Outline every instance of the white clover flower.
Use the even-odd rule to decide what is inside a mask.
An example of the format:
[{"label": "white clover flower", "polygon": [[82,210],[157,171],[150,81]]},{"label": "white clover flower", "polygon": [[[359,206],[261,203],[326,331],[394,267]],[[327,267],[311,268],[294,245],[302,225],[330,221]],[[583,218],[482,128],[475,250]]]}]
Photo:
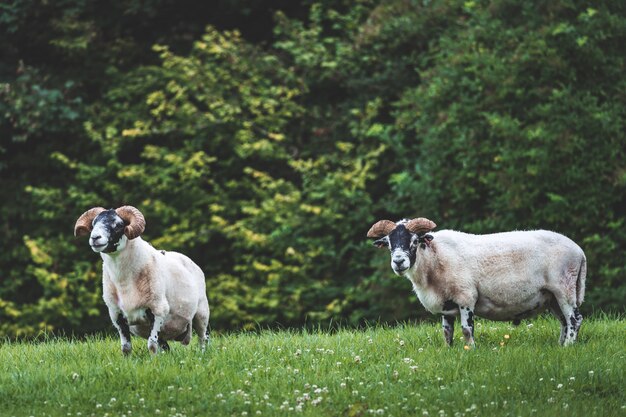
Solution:
[{"label": "white clover flower", "polygon": [[362,361],[360,356],[358,355],[357,354],[354,358],[354,362],[357,363],[361,363]]},{"label": "white clover flower", "polygon": [[343,383],[340,383],[340,387],[342,388],[346,388],[347,384],[345,382],[341,382]]},{"label": "white clover flower", "polygon": [[563,386],[563,384],[558,384],[557,387],[557,389],[561,389]]}]

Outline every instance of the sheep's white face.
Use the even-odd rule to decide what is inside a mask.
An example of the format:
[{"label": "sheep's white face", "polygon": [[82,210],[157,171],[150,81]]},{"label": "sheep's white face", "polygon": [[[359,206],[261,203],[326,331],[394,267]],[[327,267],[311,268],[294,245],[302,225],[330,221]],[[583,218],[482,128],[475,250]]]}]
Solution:
[{"label": "sheep's white face", "polygon": [[402,276],[414,265],[416,258],[416,251],[419,244],[419,240],[418,235],[410,232],[406,228],[403,224],[399,224],[389,235],[375,241],[374,244],[379,247],[388,247],[391,253],[391,267],[395,274]]},{"label": "sheep's white face", "polygon": [[114,209],[101,212],[94,220],[92,224],[93,228],[90,235],[89,244],[94,252],[101,252],[108,253],[120,250],[125,247],[127,240],[124,231],[126,224],[117,214]]}]

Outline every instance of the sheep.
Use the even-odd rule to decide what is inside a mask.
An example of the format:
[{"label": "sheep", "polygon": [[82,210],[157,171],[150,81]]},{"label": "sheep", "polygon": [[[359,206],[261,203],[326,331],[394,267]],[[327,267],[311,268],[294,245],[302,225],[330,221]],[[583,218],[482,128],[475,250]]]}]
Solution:
[{"label": "sheep", "polygon": [[81,215],[75,223],[74,232],[75,237],[90,235],[89,244],[94,252],[100,253],[103,260],[103,298],[108,308],[110,317],[120,336],[122,353],[127,355],[132,351],[130,333],[148,340],[148,349],[152,353],[169,350],[168,340],[180,341],[184,346],[190,343],[193,328],[198,333],[200,348],[204,351],[208,338],[209,306],[206,294],[204,274],[200,268],[185,255],[175,252],[157,250],[140,237],[145,228],[145,218],[139,210],[131,206],[123,206],[116,209],[92,208]]},{"label": "sheep", "polygon": [[424,217],[394,222],[383,219],[374,224],[367,233],[368,238],[377,238],[372,244],[381,248],[388,247],[391,254],[391,266],[394,273],[409,279],[422,305],[432,314],[441,314],[444,339],[450,347],[453,342],[455,316],[459,316],[466,346],[474,347],[474,315],[497,321],[512,321],[515,325],[548,309],[561,321],[560,345],[570,345],[576,340],[582,321],[579,309],[584,297],[586,273],[586,258],[582,249],[570,239],[560,234],[546,230],[520,231],[478,235],[446,230],[430,233],[437,225]]}]

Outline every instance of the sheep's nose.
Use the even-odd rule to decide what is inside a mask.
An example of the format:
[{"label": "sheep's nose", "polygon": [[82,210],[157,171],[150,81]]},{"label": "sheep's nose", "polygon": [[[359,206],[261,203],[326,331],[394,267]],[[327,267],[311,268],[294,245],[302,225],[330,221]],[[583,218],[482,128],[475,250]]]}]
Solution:
[{"label": "sheep's nose", "polygon": [[393,262],[398,266],[402,265],[404,263],[404,259],[393,259]]},{"label": "sheep's nose", "polygon": [[101,238],[101,236],[99,235],[95,235],[97,236],[91,236],[91,240],[95,241]]}]

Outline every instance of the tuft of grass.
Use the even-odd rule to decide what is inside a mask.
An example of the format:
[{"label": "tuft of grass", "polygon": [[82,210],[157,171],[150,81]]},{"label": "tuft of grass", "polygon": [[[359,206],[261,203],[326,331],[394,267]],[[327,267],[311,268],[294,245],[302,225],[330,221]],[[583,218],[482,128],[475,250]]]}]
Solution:
[{"label": "tuft of grass", "polygon": [[35,343],[5,343],[0,346],[0,415],[5,416],[247,416],[413,416],[459,417],[464,416],[601,416],[626,414],[626,399],[623,387],[625,366],[624,333],[626,322],[623,318],[601,317],[584,321],[577,344],[566,348],[558,346],[559,323],[544,317],[514,327],[509,324],[477,321],[477,349],[466,350],[457,334],[455,347],[446,348],[438,324],[378,326],[362,330],[345,329],[330,333],[321,331],[265,331],[217,336],[204,354],[194,345],[186,347],[173,343],[171,352],[150,356],[144,340],[135,338],[133,352],[128,358],[121,355],[118,339],[107,337],[93,337],[83,341],[52,339]]}]

